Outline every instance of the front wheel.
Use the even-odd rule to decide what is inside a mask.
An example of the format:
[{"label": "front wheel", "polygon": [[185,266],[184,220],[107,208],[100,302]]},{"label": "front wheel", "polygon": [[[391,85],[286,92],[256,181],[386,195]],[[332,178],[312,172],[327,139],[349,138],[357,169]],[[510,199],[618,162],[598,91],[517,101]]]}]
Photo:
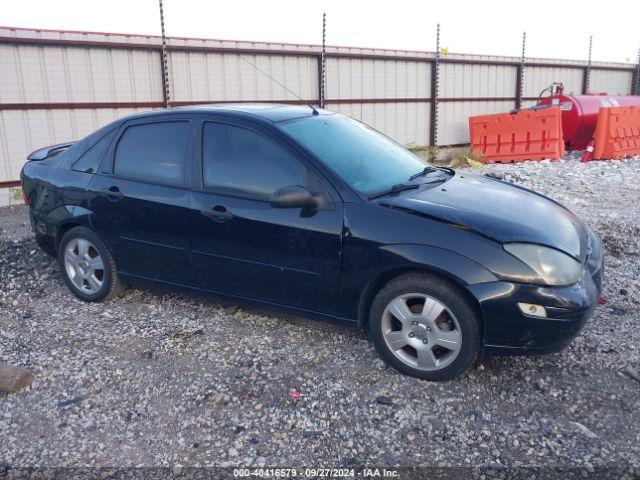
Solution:
[{"label": "front wheel", "polygon": [[455,285],[445,279],[434,275],[415,273],[401,276],[391,281],[383,287],[373,301],[370,311],[370,336],[380,356],[400,372],[415,377],[432,381],[450,380],[461,374],[471,366],[478,356],[480,344],[480,324],[478,315],[473,307]]},{"label": "front wheel", "polygon": [[122,289],[118,278],[116,265],[112,255],[102,240],[89,228],[79,226],[71,229],[63,235],[58,248],[58,259],[64,280],[73,293],[82,300],[92,302],[97,302],[105,300],[117,294]]}]

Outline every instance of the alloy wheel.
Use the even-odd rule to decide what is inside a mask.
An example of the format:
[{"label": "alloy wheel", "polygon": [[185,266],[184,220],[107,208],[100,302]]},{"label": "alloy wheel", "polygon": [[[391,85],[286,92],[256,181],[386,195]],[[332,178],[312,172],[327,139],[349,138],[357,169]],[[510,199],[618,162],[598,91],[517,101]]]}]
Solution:
[{"label": "alloy wheel", "polygon": [[103,285],[105,277],[104,262],[98,250],[89,240],[82,238],[73,238],[67,245],[65,251],[64,262],[67,275],[73,284],[81,291],[88,294],[95,294],[99,292]]},{"label": "alloy wheel", "polygon": [[435,371],[443,369],[452,363],[457,357],[460,351],[462,343],[462,335],[460,326],[455,316],[448,307],[436,299],[425,294],[417,293],[406,293],[393,299],[385,308],[381,324],[384,339],[389,349],[399,360],[413,368],[425,371]]}]

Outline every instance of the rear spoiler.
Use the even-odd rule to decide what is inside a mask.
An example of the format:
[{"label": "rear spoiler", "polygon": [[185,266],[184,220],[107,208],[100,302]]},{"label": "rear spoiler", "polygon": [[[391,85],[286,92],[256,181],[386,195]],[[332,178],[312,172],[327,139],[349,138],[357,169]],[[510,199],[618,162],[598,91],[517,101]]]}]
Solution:
[{"label": "rear spoiler", "polygon": [[27,158],[28,161],[38,161],[43,160],[54,157],[73,145],[78,142],[67,142],[46,147],[36,150],[30,154]]}]

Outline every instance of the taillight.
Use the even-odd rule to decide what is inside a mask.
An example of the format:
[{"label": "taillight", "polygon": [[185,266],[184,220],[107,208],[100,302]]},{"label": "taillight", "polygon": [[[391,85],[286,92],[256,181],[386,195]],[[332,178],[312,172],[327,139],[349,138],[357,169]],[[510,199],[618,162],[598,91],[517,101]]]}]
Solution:
[{"label": "taillight", "polygon": [[23,189],[22,194],[24,202],[28,207],[29,205],[29,200],[27,196],[24,191]]}]

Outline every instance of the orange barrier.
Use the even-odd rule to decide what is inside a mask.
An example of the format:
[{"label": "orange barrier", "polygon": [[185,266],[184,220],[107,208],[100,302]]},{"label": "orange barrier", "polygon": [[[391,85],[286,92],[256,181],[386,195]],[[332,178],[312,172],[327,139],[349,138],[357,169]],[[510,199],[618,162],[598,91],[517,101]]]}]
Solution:
[{"label": "orange barrier", "polygon": [[471,148],[472,152],[481,152],[484,157],[478,161],[484,163],[508,163],[529,160],[556,159],[562,157],[565,152],[562,130],[561,113],[558,107],[536,110],[522,110],[513,114],[509,113],[475,116],[469,118]]},{"label": "orange barrier", "polygon": [[640,154],[640,107],[629,106],[631,107],[614,107],[600,108],[597,121],[594,137],[595,142],[593,155],[593,159],[608,159],[621,158],[627,156],[632,156]]}]

